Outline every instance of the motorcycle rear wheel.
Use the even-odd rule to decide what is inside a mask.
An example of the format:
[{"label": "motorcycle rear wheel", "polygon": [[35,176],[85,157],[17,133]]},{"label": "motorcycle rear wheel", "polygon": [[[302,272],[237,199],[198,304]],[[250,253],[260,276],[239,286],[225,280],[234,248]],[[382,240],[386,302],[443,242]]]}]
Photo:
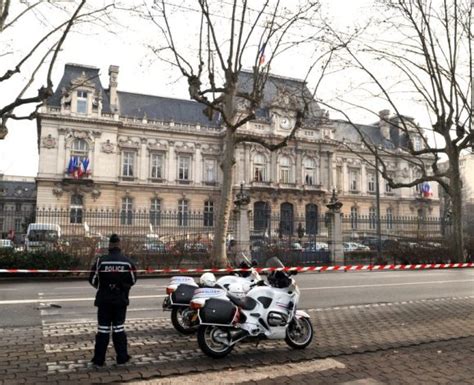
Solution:
[{"label": "motorcycle rear wheel", "polygon": [[216,326],[205,325],[201,325],[198,329],[197,338],[199,346],[204,353],[210,357],[215,358],[222,358],[228,355],[233,349],[233,345],[229,346],[226,342],[230,343],[231,339],[231,334],[229,330]]},{"label": "motorcycle rear wheel", "polygon": [[196,325],[190,325],[190,315],[189,312],[193,311],[186,307],[173,307],[171,314],[171,320],[173,325],[176,330],[182,334],[187,335],[193,334],[196,330]]},{"label": "motorcycle rear wheel", "polygon": [[294,318],[290,323],[287,328],[286,333],[285,342],[291,347],[295,349],[303,349],[307,347],[311,342],[313,337],[313,329],[311,321],[307,318],[303,317],[298,319]]}]

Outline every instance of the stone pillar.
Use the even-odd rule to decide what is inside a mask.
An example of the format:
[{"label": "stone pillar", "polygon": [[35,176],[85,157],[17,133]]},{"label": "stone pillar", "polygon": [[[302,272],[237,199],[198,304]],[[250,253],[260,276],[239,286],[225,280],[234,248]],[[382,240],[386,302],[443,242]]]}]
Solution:
[{"label": "stone pillar", "polygon": [[168,172],[167,174],[169,183],[175,183],[177,176],[177,162],[175,150],[174,143],[175,142],[171,141],[169,143],[169,147],[168,160],[169,158],[168,167]]},{"label": "stone pillar", "polygon": [[248,256],[250,256],[250,237],[249,214],[249,208],[250,198],[248,194],[243,190],[243,184],[241,184],[239,193],[237,193],[236,199],[234,203],[236,207],[235,209],[237,213],[236,240],[237,243],[236,248],[236,253],[243,253]]},{"label": "stone pillar", "polygon": [[343,163],[342,170],[343,174],[342,179],[342,189],[343,193],[345,193],[349,191],[349,177],[348,173],[347,160],[345,159],[343,159]]},{"label": "stone pillar", "polygon": [[203,179],[203,161],[201,151],[201,144],[197,143],[195,146],[194,173],[193,178],[194,184],[201,184],[201,183]]},{"label": "stone pillar", "polygon": [[242,205],[238,208],[237,227],[237,251],[243,253],[248,256],[250,255],[250,235],[249,218],[249,214],[248,205]]},{"label": "stone pillar", "polygon": [[344,265],[344,256],[342,234],[342,215],[341,211],[342,204],[337,198],[335,190],[333,192],[330,202],[325,206],[328,208],[328,212],[326,213],[328,230],[328,240],[330,255],[331,260],[333,264],[338,265]]},{"label": "stone pillar", "polygon": [[141,139],[141,144],[140,149],[138,153],[139,161],[139,174],[138,176],[140,181],[146,181],[148,177],[149,173],[148,174],[149,162],[149,153],[147,150],[147,141],[146,137]]},{"label": "stone pillar", "polygon": [[[295,178],[294,179],[297,186],[304,184],[302,180],[302,171],[303,167],[302,162],[302,150],[298,149],[296,151],[296,162],[294,170],[295,174]],[[313,182],[316,183],[316,181]]]},{"label": "stone pillar", "polygon": [[244,143],[243,145],[244,153],[244,166],[243,168],[244,178],[243,178],[246,183],[250,183],[253,179],[253,175],[251,167],[250,156],[250,149],[248,144]]},{"label": "stone pillar", "polygon": [[359,191],[364,195],[366,195],[367,191],[368,180],[367,177],[367,171],[365,163],[364,162],[361,166],[361,185]]},{"label": "stone pillar", "polygon": [[62,177],[64,177],[65,170],[68,166],[69,160],[66,156],[65,140],[65,136],[66,130],[62,129],[58,129],[58,133],[57,156],[57,168],[56,173]]},{"label": "stone pillar", "polygon": [[278,174],[278,168],[277,163],[278,159],[278,154],[274,152],[270,152],[270,170],[269,179],[273,184],[279,183]]}]

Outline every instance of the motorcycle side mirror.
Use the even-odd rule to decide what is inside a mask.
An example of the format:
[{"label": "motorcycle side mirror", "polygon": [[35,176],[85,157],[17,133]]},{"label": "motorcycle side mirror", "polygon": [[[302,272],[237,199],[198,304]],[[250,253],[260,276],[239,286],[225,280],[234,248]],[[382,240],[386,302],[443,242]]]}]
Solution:
[{"label": "motorcycle side mirror", "polygon": [[258,262],[256,260],[252,260],[251,265],[253,267],[254,267],[258,266]]},{"label": "motorcycle side mirror", "polygon": [[289,275],[297,275],[298,273],[298,271],[296,270],[291,270],[290,272],[289,270]]}]

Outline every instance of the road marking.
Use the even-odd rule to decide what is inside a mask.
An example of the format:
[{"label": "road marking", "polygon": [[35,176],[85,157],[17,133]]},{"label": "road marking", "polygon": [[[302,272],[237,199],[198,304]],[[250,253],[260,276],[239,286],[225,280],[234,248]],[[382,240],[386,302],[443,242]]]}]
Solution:
[{"label": "road marking", "polygon": [[251,381],[269,380],[284,376],[287,377],[306,374],[333,369],[345,369],[346,365],[334,359],[328,358],[303,362],[255,367],[250,370],[247,368],[233,370],[224,376],[221,371],[216,372],[193,374],[188,375],[164,378],[148,381],[134,382],[135,385],[155,385],[159,384],[168,385],[187,385],[204,383],[227,384],[236,384]]},{"label": "road marking", "polygon": [[335,286],[316,287],[304,288],[299,287],[300,291],[317,290],[339,289],[358,288],[376,287],[399,286],[421,285],[432,284],[458,283],[472,282],[473,284],[474,280],[472,278],[467,280],[455,280],[437,281],[415,282],[396,283],[380,284],[353,285]]},{"label": "road marking", "polygon": [[[91,287],[86,283],[82,286],[77,286],[57,287],[51,289],[55,291],[58,290],[62,291],[65,290],[73,290],[89,288]],[[145,285],[147,284],[142,285],[138,283],[134,287],[134,289],[144,289],[142,288],[151,289],[164,289],[168,286],[156,285]],[[16,289],[9,289],[12,290],[18,290]],[[10,290],[8,289],[7,289],[5,290]]]},{"label": "road marking", "polygon": [[[89,298],[46,298],[36,299],[14,300],[6,300],[0,301],[0,305],[19,304],[41,303],[48,304],[46,303],[69,302],[94,301],[95,300],[94,296]],[[168,295],[143,295],[141,296],[130,296],[130,299],[145,299],[164,298]]]},{"label": "road marking", "polygon": [[346,382],[339,384],[342,385],[381,385],[385,384],[385,383],[378,381],[372,378],[366,378],[362,379]]}]

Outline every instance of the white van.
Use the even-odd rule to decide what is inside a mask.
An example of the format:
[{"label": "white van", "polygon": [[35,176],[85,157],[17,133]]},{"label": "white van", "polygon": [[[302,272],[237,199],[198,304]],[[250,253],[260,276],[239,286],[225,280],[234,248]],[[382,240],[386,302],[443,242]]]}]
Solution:
[{"label": "white van", "polygon": [[31,223],[28,227],[26,236],[25,241],[26,251],[32,251],[44,249],[51,250],[58,248],[61,235],[61,230],[60,226],[56,224],[40,223]]}]

